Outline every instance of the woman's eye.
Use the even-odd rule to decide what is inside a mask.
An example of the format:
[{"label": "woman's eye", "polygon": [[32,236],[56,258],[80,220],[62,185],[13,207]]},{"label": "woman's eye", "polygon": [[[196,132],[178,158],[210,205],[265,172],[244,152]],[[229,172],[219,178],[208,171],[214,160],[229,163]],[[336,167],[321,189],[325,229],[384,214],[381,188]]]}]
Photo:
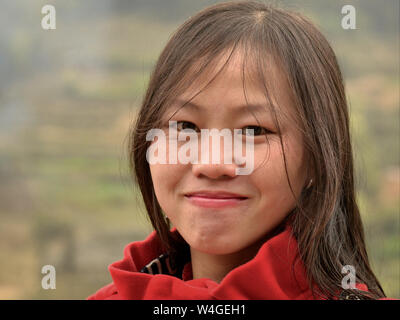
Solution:
[{"label": "woman's eye", "polygon": [[[256,136],[265,135],[273,132],[263,127],[250,125],[250,126],[243,127],[242,130],[244,135],[251,135]],[[254,131],[251,131],[252,130]]]},{"label": "woman's eye", "polygon": [[186,121],[177,121],[177,130],[180,131],[187,129],[191,129],[197,132],[200,132],[199,128],[194,124],[192,122]]}]

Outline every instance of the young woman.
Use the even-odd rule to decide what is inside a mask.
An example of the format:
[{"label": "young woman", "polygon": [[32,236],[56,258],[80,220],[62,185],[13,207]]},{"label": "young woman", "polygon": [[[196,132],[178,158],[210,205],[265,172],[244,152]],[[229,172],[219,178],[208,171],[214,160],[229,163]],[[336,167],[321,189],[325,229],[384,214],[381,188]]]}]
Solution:
[{"label": "young woman", "polygon": [[[92,295],[89,299],[348,299],[383,298],[384,293],[369,264],[360,215],[355,196],[352,148],[349,131],[349,118],[342,77],[334,52],[323,35],[303,15],[256,2],[226,2],[209,7],[187,20],[174,34],[162,52],[155,67],[135,125],[131,132],[130,155],[132,169],[141,191],[148,214],[155,231],[144,241],[131,243],[125,249],[124,258],[109,267],[114,282]],[[242,138],[252,137],[254,170],[247,174],[239,174],[237,169],[245,165],[236,159],[215,163],[202,161],[157,163],[147,161],[149,148],[157,142],[148,140],[149,130],[158,128],[164,132],[168,141],[172,140],[170,121],[175,121],[175,134],[188,133],[199,141],[205,137],[199,134],[204,129],[241,129]],[[173,149],[168,146],[163,150],[168,158]],[[178,148],[187,142],[178,140]],[[198,147],[199,154],[208,151]]]}]

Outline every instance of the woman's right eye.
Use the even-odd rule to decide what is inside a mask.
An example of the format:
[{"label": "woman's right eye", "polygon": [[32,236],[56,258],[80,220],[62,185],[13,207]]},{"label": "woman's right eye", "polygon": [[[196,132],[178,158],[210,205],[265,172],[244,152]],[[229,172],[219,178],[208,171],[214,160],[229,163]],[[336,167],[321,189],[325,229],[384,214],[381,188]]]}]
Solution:
[{"label": "woman's right eye", "polygon": [[177,121],[177,130],[180,131],[187,129],[191,129],[197,132],[200,132],[200,130],[194,123],[187,121]]}]

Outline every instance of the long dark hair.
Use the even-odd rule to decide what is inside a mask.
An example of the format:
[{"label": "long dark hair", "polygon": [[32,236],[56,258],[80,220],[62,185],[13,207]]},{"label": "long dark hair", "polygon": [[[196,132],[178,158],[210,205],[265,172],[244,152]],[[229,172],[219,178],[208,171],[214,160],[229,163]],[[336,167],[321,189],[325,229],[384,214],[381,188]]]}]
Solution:
[{"label": "long dark hair", "polygon": [[[162,52],[154,69],[136,121],[131,130],[129,144],[130,166],[142,194],[150,220],[167,250],[172,251],[184,250],[185,243],[178,233],[171,234],[169,221],[165,217],[155,195],[146,153],[149,144],[146,140],[147,130],[159,127],[162,116],[175,96],[183,92],[193,81],[207,70],[213,70],[216,62],[224,53],[231,52],[225,64],[236,50],[240,49],[244,56],[243,61],[255,63],[259,81],[263,84],[267,100],[270,95],[266,81],[267,64],[273,59],[282,68],[293,95],[297,123],[303,135],[304,146],[309,157],[309,166],[312,173],[312,186],[304,189],[294,210],[289,213],[293,233],[298,243],[299,255],[305,266],[310,284],[316,294],[329,298],[337,297],[341,291],[342,267],[351,264],[356,270],[357,282],[367,284],[372,298],[384,297],[383,289],[371,269],[365,245],[363,228],[358,206],[356,201],[352,149],[349,126],[349,117],[342,76],[336,57],[327,40],[310,21],[298,13],[262,3],[249,1],[217,3],[203,10],[190,18],[175,32]],[[283,154],[284,146],[279,132]],[[286,176],[291,189],[290,179]]]}]

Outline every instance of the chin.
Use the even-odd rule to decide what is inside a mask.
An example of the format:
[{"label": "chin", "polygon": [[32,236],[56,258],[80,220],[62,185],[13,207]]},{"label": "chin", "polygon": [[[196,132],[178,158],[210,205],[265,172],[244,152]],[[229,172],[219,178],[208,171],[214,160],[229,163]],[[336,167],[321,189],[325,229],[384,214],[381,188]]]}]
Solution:
[{"label": "chin", "polygon": [[216,255],[221,255],[230,254],[238,251],[242,248],[235,246],[235,242],[239,239],[233,239],[229,237],[218,236],[214,235],[204,235],[199,238],[192,237],[187,241],[191,248],[204,253]]}]

